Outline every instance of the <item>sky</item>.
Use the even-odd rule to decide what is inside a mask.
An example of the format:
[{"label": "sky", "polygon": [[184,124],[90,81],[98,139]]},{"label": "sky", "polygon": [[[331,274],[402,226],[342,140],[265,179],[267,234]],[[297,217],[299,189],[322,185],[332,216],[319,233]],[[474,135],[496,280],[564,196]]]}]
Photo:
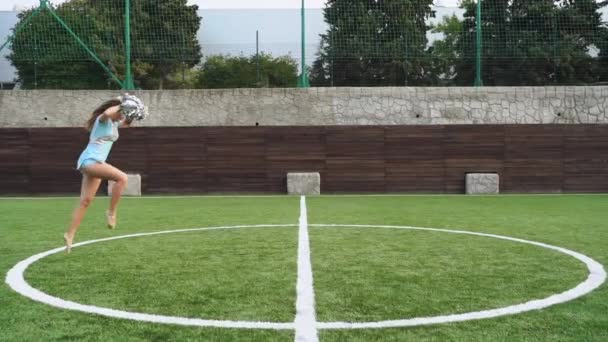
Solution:
[{"label": "sky", "polygon": [[[197,4],[201,8],[224,9],[247,8],[300,8],[301,4],[301,0],[189,0],[189,4]],[[10,11],[15,9],[20,10],[24,8],[32,7],[39,4],[39,0],[0,0],[0,11]],[[305,0],[306,8],[322,8],[326,0]],[[446,6],[457,6],[459,0],[435,0],[435,5]],[[51,3],[56,4],[64,2],[67,0],[51,0]]]}]

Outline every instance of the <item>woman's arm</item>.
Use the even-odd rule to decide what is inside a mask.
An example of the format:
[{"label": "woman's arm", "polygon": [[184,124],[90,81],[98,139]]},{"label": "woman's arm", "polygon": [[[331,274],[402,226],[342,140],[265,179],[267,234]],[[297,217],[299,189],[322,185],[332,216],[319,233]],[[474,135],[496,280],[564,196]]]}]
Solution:
[{"label": "woman's arm", "polygon": [[118,106],[113,106],[108,108],[105,112],[100,115],[99,120],[101,122],[107,122],[108,119],[114,120],[114,121],[120,117],[120,106],[116,105]]}]

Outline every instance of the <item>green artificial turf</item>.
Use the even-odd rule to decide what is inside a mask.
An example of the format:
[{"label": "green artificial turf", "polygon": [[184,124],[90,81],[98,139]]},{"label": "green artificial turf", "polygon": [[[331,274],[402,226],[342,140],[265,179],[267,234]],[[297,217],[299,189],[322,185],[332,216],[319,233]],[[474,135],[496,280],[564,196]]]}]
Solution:
[{"label": "green artificial turf", "polygon": [[[572,257],[536,246],[478,236],[406,229],[316,226],[322,224],[394,225],[466,230],[522,238],[567,248],[584,254],[603,264],[608,264],[608,195],[544,196],[331,196],[307,197],[307,206],[317,322],[368,322],[479,311],[516,304],[562,292],[586,279],[586,266]],[[191,228],[245,225],[282,225],[278,226],[194,231],[119,239],[74,248],[71,254],[58,253],[40,260],[27,269],[24,277],[32,286],[54,296],[84,304],[134,312],[219,320],[291,322],[295,319],[297,269],[299,197],[235,197],[125,198],[120,204],[118,230],[107,231],[103,220],[108,198],[98,198],[91,207],[76,238],[76,242],[129,234]],[[538,311],[484,320],[406,328],[339,330],[319,330],[320,341],[608,341],[608,292],[605,285],[584,297]],[[24,298],[4,284],[0,288],[0,341],[78,340],[83,341],[201,341],[294,341],[294,331],[191,327],[129,321],[56,308]],[[0,269],[3,275],[18,262],[34,254],[59,247],[73,207],[77,202],[76,198],[38,199],[0,199]]]}]

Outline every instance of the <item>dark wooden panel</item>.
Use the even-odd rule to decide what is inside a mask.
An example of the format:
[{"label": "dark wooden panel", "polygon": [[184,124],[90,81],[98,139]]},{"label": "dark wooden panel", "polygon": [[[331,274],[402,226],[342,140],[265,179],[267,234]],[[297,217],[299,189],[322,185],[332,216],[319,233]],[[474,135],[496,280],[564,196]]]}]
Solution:
[{"label": "dark wooden panel", "polygon": [[145,147],[147,156],[146,165],[146,174],[145,191],[152,193],[187,193],[206,192],[207,188],[206,159],[206,147],[204,131],[199,128],[146,128]]},{"label": "dark wooden panel", "polygon": [[[320,172],[322,177],[322,192],[464,192],[465,175],[469,172],[497,172],[501,177],[501,192],[608,192],[608,125],[459,125],[455,126],[242,127],[136,128],[121,130],[121,138],[115,144],[108,161],[126,172],[136,172],[142,174],[143,192],[150,193],[244,192],[284,193],[286,189],[286,173],[291,172]],[[88,141],[88,132],[78,128],[0,129],[0,193],[78,193],[82,176],[75,168],[76,160]]]},{"label": "dark wooden panel", "polygon": [[608,125],[573,125],[565,132],[564,139],[564,174],[563,189],[567,192],[608,192]]},{"label": "dark wooden panel", "polygon": [[561,192],[563,180],[563,127],[558,125],[507,125],[505,129],[505,155],[502,192],[545,192],[549,191],[554,192]]},{"label": "dark wooden panel", "polygon": [[465,178],[467,173],[498,173],[502,180],[505,140],[505,127],[501,125],[457,125],[455,126],[445,126],[444,132],[445,132],[442,142],[445,164],[445,191],[451,193],[463,193],[465,190]]},{"label": "dark wooden panel", "polygon": [[86,145],[88,140],[89,133],[85,130],[81,128],[61,128],[51,129],[38,128],[34,129],[30,129],[30,155],[29,166],[30,180],[29,184],[30,188],[30,192],[51,193],[79,193],[82,178],[80,173],[76,169],[76,164],[80,154]]},{"label": "dark wooden panel", "polygon": [[326,154],[325,168],[321,175],[322,182],[321,187],[321,192],[385,192],[385,158],[384,127],[371,126],[367,127],[361,127],[340,126],[325,128]]},{"label": "dark wooden panel", "polygon": [[27,192],[29,185],[29,152],[30,148],[29,133],[27,129],[2,129],[0,132],[0,193],[9,194],[13,193],[17,194]]},{"label": "dark wooden panel", "polygon": [[243,191],[248,192],[267,192],[267,184],[265,154],[265,139],[266,129],[262,127],[219,127],[217,128],[205,128],[207,153],[207,191],[212,192],[222,192],[226,191],[233,192]]},{"label": "dark wooden panel", "polygon": [[265,141],[266,149],[266,170],[268,186],[268,190],[272,192],[286,193],[287,189],[286,182],[286,175],[290,172],[318,172],[323,173],[325,169],[326,150],[325,145],[325,133],[323,128],[307,127],[267,127]]},{"label": "dark wooden panel", "polygon": [[444,126],[399,126],[385,128],[386,186],[386,192],[444,192],[445,168],[442,145]]}]

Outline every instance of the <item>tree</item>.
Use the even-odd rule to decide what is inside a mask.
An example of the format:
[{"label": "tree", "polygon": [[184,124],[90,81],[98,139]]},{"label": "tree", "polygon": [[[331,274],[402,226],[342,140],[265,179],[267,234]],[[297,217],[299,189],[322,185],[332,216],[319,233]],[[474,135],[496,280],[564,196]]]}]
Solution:
[{"label": "tree", "polygon": [[201,49],[197,36],[201,18],[197,15],[198,5],[187,6],[187,0],[146,0],[146,1],[133,1],[134,12],[133,31],[132,35],[133,45],[133,56],[135,64],[134,70],[139,73],[135,75],[138,83],[144,88],[155,88],[158,83],[158,89],[167,88],[167,83],[171,74],[181,70],[192,68],[200,62],[201,56]]},{"label": "tree", "polygon": [[[259,54],[259,61],[255,54],[249,57],[241,56],[240,57],[219,55],[209,57],[203,64],[201,69],[197,86],[200,88],[243,88],[266,87],[295,87],[297,83],[298,67],[296,62],[292,57],[284,56],[274,58],[268,54]],[[258,64],[259,63],[259,71],[260,79],[258,83]]]},{"label": "tree", "polygon": [[[100,65],[88,57],[84,50],[61,26],[51,15],[48,11],[41,11],[24,27],[15,35],[8,58],[17,71],[17,79],[23,89],[46,88],[77,89],[92,89],[107,88],[111,81],[109,76]],[[95,23],[73,10],[74,4],[65,4],[58,7],[56,11],[71,27],[78,27],[91,32],[96,32]],[[13,30],[14,34],[17,27],[32,14],[35,10],[28,10],[18,14],[19,21]],[[119,86],[113,84],[114,89]]]},{"label": "tree", "polygon": [[[596,81],[598,77],[598,60],[587,52],[593,46],[599,46],[606,30],[601,20],[599,9],[606,5],[597,3],[593,0],[567,0],[563,1],[547,0],[486,0],[481,2],[482,12],[482,77],[484,85],[519,85],[582,84]],[[461,85],[472,85],[475,79],[476,23],[476,3],[471,0],[464,0],[462,6],[465,10],[463,25],[457,49],[460,55],[455,67],[456,73],[456,82]]]},{"label": "tree", "polygon": [[[333,76],[331,67],[332,65],[327,62],[327,56],[320,55],[313,63],[311,67],[308,71],[309,80],[312,86],[317,87],[324,87],[333,86]],[[321,42],[320,46],[319,51],[324,51],[325,47],[325,43]]]},{"label": "tree", "polygon": [[429,51],[433,67],[433,74],[435,75],[439,85],[452,85],[456,76],[456,71],[455,67],[461,55],[459,48],[462,31],[462,23],[454,13],[452,16],[446,16],[442,18],[442,22],[437,25],[432,27],[431,33],[439,33],[443,34],[443,39],[435,41]]},{"label": "tree", "polygon": [[597,82],[601,80],[602,73],[605,73],[606,65],[601,62],[602,54],[598,57],[590,54],[591,50],[598,48],[605,53],[608,48],[605,38],[608,34],[608,29],[602,20],[600,10],[608,4],[605,2],[599,3],[594,0],[569,0],[558,3],[560,10],[557,20],[563,24],[560,34],[560,45],[556,47],[557,51],[556,58],[556,82],[562,84],[576,84]]},{"label": "tree", "polygon": [[[132,68],[136,85],[144,89],[176,87],[181,83],[174,81],[171,75],[191,68],[199,62],[201,57],[200,48],[196,35],[200,25],[200,18],[197,13],[198,6],[187,6],[187,0],[142,0],[132,2],[131,14]],[[28,25],[16,35],[12,47],[12,52],[9,58],[17,70],[19,80],[24,88],[98,89],[119,86],[111,82],[111,78],[60,25],[47,11],[41,11]],[[124,4],[124,0],[72,0],[58,6],[55,11],[66,23],[107,66],[121,79],[125,79]],[[19,26],[31,13],[32,9],[19,14]]]},{"label": "tree", "polygon": [[329,26],[327,33],[321,36],[321,46],[318,59],[314,62],[310,74],[312,85],[357,86],[400,85],[416,85],[429,84],[431,76],[428,57],[426,31],[430,28],[425,21],[434,14],[431,7],[433,0],[328,0],[324,13],[325,20]]}]

